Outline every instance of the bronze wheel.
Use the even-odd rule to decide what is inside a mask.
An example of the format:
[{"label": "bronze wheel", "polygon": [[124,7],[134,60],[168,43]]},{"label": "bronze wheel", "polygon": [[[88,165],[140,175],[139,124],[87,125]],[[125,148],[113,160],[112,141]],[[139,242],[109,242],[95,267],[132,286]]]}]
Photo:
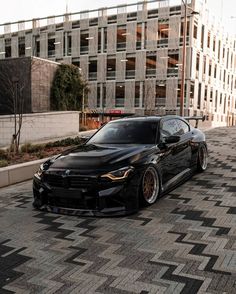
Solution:
[{"label": "bronze wheel", "polygon": [[153,166],[149,166],[145,171],[143,176],[142,183],[142,192],[143,198],[146,204],[153,204],[156,200],[158,198],[160,186],[159,183],[159,179],[158,174],[156,170]]},{"label": "bronze wheel", "polygon": [[205,145],[201,145],[198,152],[198,170],[201,171],[205,171],[207,167],[208,163],[208,157],[207,150]]}]

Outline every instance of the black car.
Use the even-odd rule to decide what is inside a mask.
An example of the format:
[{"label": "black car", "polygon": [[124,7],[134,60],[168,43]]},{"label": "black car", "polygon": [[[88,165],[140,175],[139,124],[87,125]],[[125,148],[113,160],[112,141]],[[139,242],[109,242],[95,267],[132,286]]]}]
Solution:
[{"label": "black car", "polygon": [[109,122],[101,128],[84,144],[68,150],[46,161],[34,176],[33,185],[34,200],[33,206],[38,209],[61,213],[87,215],[122,215],[136,212],[141,204],[151,205],[162,195],[192,175],[195,170],[204,171],[207,167],[208,152],[204,134],[198,129],[191,126],[186,119],[176,116],[168,116],[162,117],[150,116],[148,117],[131,117]]}]

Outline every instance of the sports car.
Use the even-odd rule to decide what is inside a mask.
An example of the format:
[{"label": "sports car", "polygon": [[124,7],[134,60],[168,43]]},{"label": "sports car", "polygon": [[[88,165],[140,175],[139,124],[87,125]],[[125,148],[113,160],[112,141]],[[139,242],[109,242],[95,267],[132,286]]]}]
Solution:
[{"label": "sports car", "polygon": [[[42,164],[33,179],[33,191],[34,197],[33,206],[37,209],[76,215],[84,215],[109,216],[130,214],[138,211],[141,206],[154,204],[157,199],[187,179],[196,171],[202,172],[207,169],[208,154],[205,136],[202,131],[190,125],[189,120],[192,119],[171,115],[160,117],[155,116],[131,117],[111,121],[103,126],[86,142],[51,158]],[[202,118],[194,117],[197,122]]]}]

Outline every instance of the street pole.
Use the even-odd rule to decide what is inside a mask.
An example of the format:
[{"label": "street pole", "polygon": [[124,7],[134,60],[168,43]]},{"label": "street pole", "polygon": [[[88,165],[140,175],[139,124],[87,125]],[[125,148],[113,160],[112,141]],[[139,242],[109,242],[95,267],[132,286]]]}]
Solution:
[{"label": "street pole", "polygon": [[84,110],[85,96],[85,92],[84,94],[85,90],[84,92],[84,87],[83,85],[82,99],[82,125],[84,125]]},{"label": "street pole", "polygon": [[186,2],[183,1],[185,0],[181,0],[184,5],[184,15],[183,32],[183,41],[182,58],[182,66],[181,81],[180,98],[180,116],[184,116],[184,107],[185,81],[185,71],[186,47],[186,35],[187,17],[187,6]]}]

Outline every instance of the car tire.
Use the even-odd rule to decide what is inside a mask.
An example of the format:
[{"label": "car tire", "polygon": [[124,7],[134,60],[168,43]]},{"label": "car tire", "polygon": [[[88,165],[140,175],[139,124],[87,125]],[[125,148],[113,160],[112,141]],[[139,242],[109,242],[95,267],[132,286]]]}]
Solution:
[{"label": "car tire", "polygon": [[159,197],[160,191],[160,181],[157,169],[152,165],[149,165],[145,170],[141,179],[141,183],[140,188],[141,199],[145,206],[146,205],[151,205],[156,202],[157,198]]},{"label": "car tire", "polygon": [[205,144],[201,144],[199,147],[198,151],[197,160],[197,170],[200,172],[202,172],[206,170],[207,169],[208,161],[208,155],[207,148]]}]

